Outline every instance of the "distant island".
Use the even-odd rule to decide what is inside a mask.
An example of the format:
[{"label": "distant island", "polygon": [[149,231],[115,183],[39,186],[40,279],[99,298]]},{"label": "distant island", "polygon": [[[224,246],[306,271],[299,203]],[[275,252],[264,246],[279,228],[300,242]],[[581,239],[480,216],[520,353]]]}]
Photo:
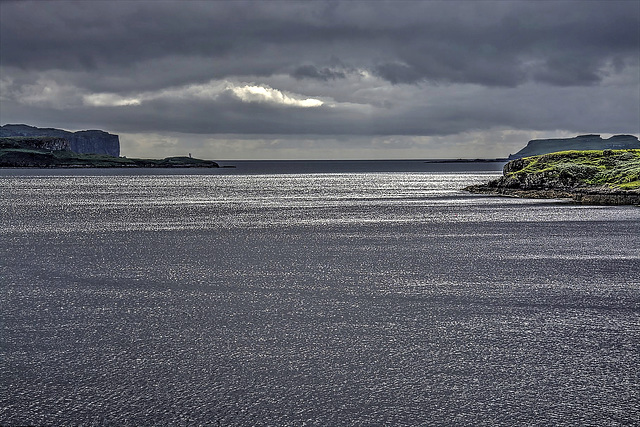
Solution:
[{"label": "distant island", "polygon": [[48,136],[2,136],[0,140],[0,167],[11,168],[147,168],[218,168],[219,166],[216,162],[188,157],[170,157],[162,159],[142,159],[114,156],[107,154],[85,153],[79,153],[72,151],[68,140],[64,137]]},{"label": "distant island", "polygon": [[569,198],[578,203],[618,205],[640,205],[640,149],[626,149],[622,150],[571,150],[521,158],[510,161],[504,167],[502,177],[482,185],[471,186],[464,189],[473,193],[495,194],[518,197],[541,198]]},{"label": "distant island", "polygon": [[609,150],[632,149],[640,149],[640,142],[637,137],[630,135],[615,135],[607,139],[603,139],[600,135],[593,134],[581,135],[571,138],[539,139],[529,141],[525,147],[516,153],[509,155],[508,160],[512,160],[537,155],[545,154],[554,152],[574,150]]}]

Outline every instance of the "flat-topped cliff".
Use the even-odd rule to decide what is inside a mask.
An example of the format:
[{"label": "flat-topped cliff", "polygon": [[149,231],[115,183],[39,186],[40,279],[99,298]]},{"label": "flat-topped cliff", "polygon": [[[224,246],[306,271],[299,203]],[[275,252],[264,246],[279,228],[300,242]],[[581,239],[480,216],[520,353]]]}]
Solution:
[{"label": "flat-topped cliff", "polygon": [[509,160],[517,159],[525,157],[545,154],[562,151],[575,150],[605,150],[628,149],[640,149],[640,141],[636,136],[630,135],[616,135],[604,140],[600,135],[590,134],[592,135],[581,135],[571,138],[541,139],[532,140],[528,142],[527,146],[516,153],[509,156]]},{"label": "flat-topped cliff", "polygon": [[640,205],[640,150],[589,150],[585,151],[567,151],[523,158],[510,161],[504,167],[502,177],[486,184],[467,187],[470,192],[534,198],[570,198],[577,202],[593,204],[629,204]]},{"label": "flat-topped cliff", "polygon": [[104,154],[116,157],[120,156],[120,145],[118,136],[101,130],[86,130],[74,132],[52,128],[42,128],[21,124],[7,124],[0,127],[0,137],[51,137],[62,138],[68,141],[70,150],[76,153],[83,154]]}]

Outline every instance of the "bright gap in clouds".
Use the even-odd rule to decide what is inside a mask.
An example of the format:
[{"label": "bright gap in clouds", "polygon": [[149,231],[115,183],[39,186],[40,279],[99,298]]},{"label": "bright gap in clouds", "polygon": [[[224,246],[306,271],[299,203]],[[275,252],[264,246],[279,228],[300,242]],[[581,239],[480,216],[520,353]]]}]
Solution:
[{"label": "bright gap in clouds", "polygon": [[253,85],[246,85],[241,87],[232,87],[231,90],[235,96],[244,102],[262,102],[307,108],[323,106],[323,102],[317,99],[310,98],[306,99],[297,99],[289,96],[278,90],[268,87]]},{"label": "bright gap in clouds", "polygon": [[140,105],[142,100],[135,98],[130,98],[122,97],[116,94],[104,93],[95,93],[97,94],[83,95],[83,103],[86,105],[99,107],[106,106],[121,106]]},{"label": "bright gap in clouds", "polygon": [[321,107],[325,102],[314,98],[308,98],[295,94],[288,94],[265,85],[247,84],[238,85],[230,82],[218,82],[212,81],[201,85],[192,85],[175,88],[170,88],[155,92],[146,92],[127,97],[112,93],[98,93],[83,95],[83,103],[88,106],[101,107],[106,107],[140,105],[145,101],[164,99],[206,99],[214,101],[223,93],[227,93],[246,103],[259,103],[306,108]]}]

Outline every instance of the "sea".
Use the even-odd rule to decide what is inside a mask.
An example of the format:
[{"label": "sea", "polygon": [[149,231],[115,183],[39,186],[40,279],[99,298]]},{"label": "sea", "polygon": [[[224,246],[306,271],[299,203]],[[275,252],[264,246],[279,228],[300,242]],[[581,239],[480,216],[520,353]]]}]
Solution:
[{"label": "sea", "polygon": [[87,426],[635,426],[640,422],[640,208],[633,206],[585,206],[558,199],[523,199],[471,194],[461,189],[499,177],[502,162],[356,161],[241,161],[220,163],[234,168],[206,169],[0,169],[0,425]]}]

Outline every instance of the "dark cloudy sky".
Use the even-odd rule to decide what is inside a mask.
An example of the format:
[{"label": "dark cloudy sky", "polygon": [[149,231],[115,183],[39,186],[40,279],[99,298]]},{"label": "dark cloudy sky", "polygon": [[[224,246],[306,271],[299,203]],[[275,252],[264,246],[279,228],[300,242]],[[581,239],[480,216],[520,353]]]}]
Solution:
[{"label": "dark cloudy sky", "polygon": [[603,134],[640,134],[640,3],[636,1],[363,1],[314,2],[272,1],[93,1],[1,1],[0,6],[0,121],[77,130],[98,128],[120,135],[123,155],[154,157],[186,154],[212,159],[497,157],[516,151],[530,139],[591,133]]}]

